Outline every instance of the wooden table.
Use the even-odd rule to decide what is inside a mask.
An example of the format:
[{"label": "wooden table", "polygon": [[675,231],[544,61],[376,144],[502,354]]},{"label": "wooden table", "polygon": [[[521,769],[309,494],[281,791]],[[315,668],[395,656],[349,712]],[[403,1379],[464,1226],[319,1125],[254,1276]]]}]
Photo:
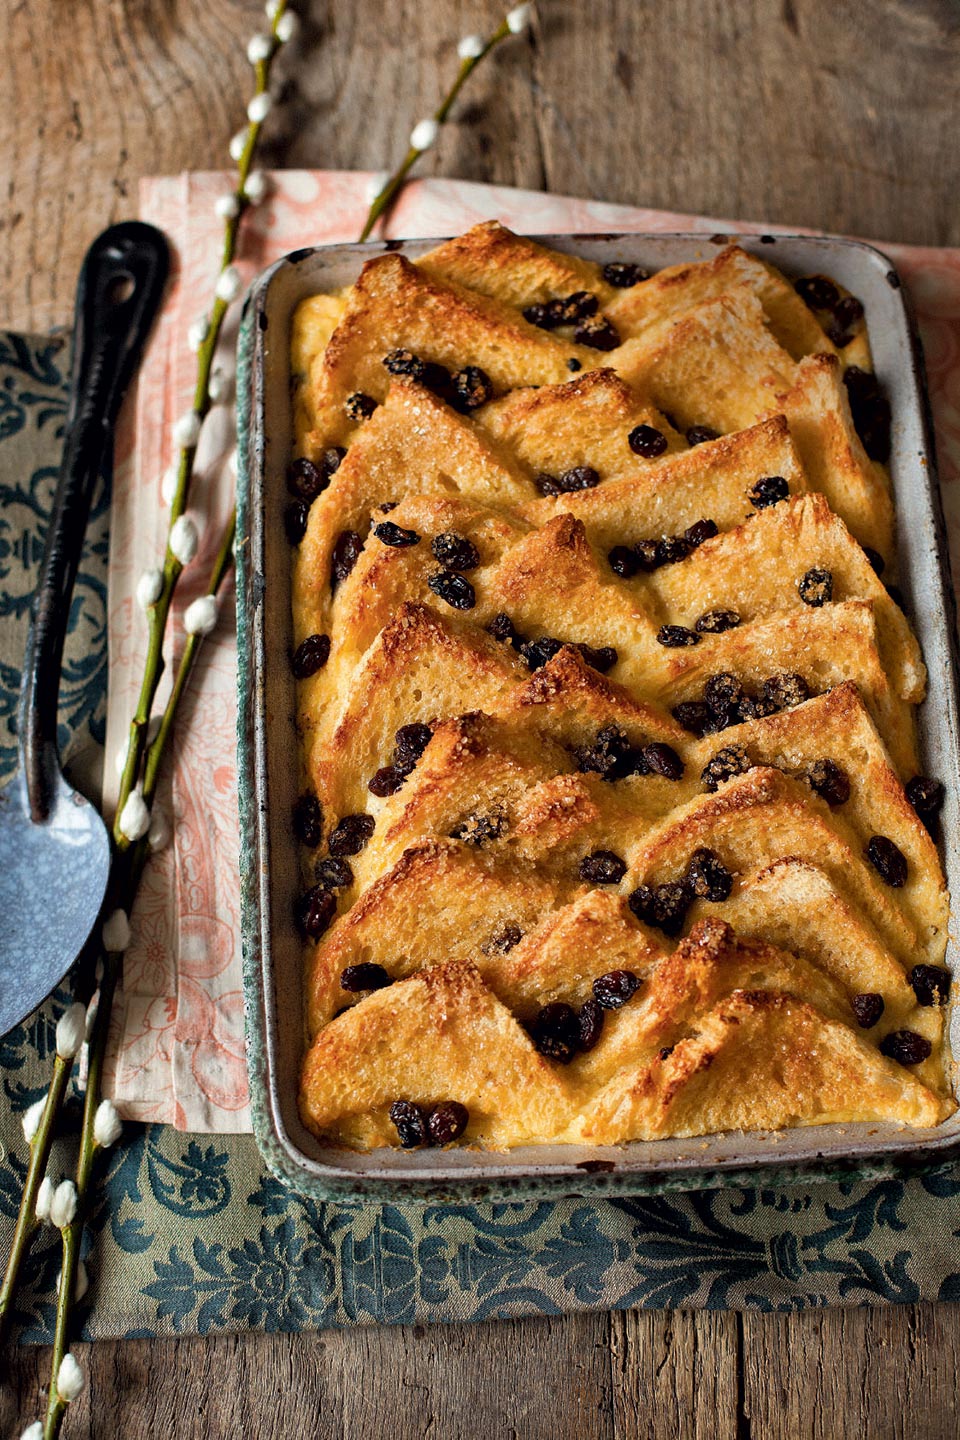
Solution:
[{"label": "wooden table", "polygon": [[[476,75],[423,170],[633,203],[782,222],[929,244],[960,244],[956,124],[960,109],[960,12],[951,0],[539,0],[534,36],[506,47]],[[98,1344],[86,1357],[93,1383],[66,1425],[69,1436],[284,1437],[305,1435],[473,1440],[477,1437],[667,1437],[671,1440],[796,1440],[800,1437],[955,1437],[960,1306],[925,1306],[781,1315],[630,1312],[481,1325]],[[252,0],[5,0],[0,35],[11,92],[0,113],[0,151],[5,157],[0,323],[27,329],[68,321],[80,255],[103,223],[135,214],[138,175],[219,166],[243,115],[248,78],[243,50],[262,13]],[[491,28],[503,12],[499,0],[311,0],[302,37],[285,65],[285,93],[265,159],[277,165],[379,169],[398,160],[413,122],[432,109],[452,73],[456,38],[466,31]],[[31,1347],[17,1354],[0,1398],[1,1433],[18,1434],[17,1414],[34,1415],[48,1355]]]}]

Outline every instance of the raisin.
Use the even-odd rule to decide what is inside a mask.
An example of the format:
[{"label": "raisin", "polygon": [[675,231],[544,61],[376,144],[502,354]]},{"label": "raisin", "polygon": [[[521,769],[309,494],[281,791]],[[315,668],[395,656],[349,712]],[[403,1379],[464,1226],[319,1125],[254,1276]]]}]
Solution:
[{"label": "raisin", "polygon": [[326,889],[333,890],[343,888],[351,884],[354,878],[352,869],[348,861],[342,858],[328,856],[317,862],[314,868],[314,878],[316,883]]},{"label": "raisin", "polygon": [[563,324],[574,324],[579,321],[588,319],[596,314],[599,307],[599,301],[597,296],[587,291],[581,291],[573,293],[560,302],[560,312]]},{"label": "raisin", "polygon": [[941,781],[921,775],[912,778],[905,787],[906,797],[918,815],[926,822],[934,818],[942,807],[945,797],[945,787]]},{"label": "raisin", "polygon": [[432,731],[429,725],[421,723],[411,723],[398,729],[394,738],[393,765],[406,774],[410,773],[424,752],[432,736]]},{"label": "raisin", "polygon": [[701,781],[709,792],[714,792],[727,780],[746,773],[752,768],[752,763],[745,749],[739,745],[729,745],[718,750],[704,768],[701,774]]},{"label": "raisin", "polygon": [[310,793],[300,796],[293,809],[293,827],[295,835],[300,843],[312,849],[319,845],[322,837],[323,818],[321,805],[317,797]]},{"label": "raisin", "polygon": [[689,446],[694,447],[701,444],[711,442],[721,437],[718,432],[706,426],[699,425],[690,427],[686,432],[686,439]]},{"label": "raisin", "polygon": [[690,554],[691,546],[685,536],[665,536],[656,542],[656,562],[657,568],[665,564],[676,563],[686,558]]},{"label": "raisin", "polygon": [[463,576],[455,572],[443,569],[432,573],[427,580],[428,585],[432,592],[453,608],[460,610],[469,610],[476,604],[476,596],[472,584]]},{"label": "raisin", "polygon": [[834,320],[828,326],[826,332],[828,338],[837,349],[842,349],[851,343],[853,337],[852,332]]},{"label": "raisin", "polygon": [[579,878],[588,884],[603,885],[611,885],[618,884],[625,874],[627,869],[626,862],[612,851],[600,849],[584,857],[579,864]]},{"label": "raisin", "polygon": [[874,375],[855,366],[850,366],[845,370],[843,378],[847,390],[854,426],[867,454],[871,459],[883,462],[889,458],[890,448],[891,412],[889,402],[886,398],[879,383]]},{"label": "raisin", "polygon": [[834,319],[837,325],[849,330],[853,326],[863,319],[864,313],[864,306],[855,296],[849,295],[840,299],[834,308]]},{"label": "raisin", "polygon": [[307,458],[301,458],[294,461],[288,469],[286,478],[288,491],[296,498],[309,504],[321,493],[325,484],[324,476],[316,464]]},{"label": "raisin", "polygon": [[673,1053],[676,1047],[673,1045],[660,1047],[658,1054],[661,1062],[666,1062]]},{"label": "raisin", "polygon": [[700,640],[700,635],[686,627],[678,625],[663,625],[658,631],[656,637],[658,643],[669,648],[679,648],[688,647],[698,644]]},{"label": "raisin", "polygon": [[628,904],[637,918],[671,936],[676,936],[681,930],[691,899],[689,891],[684,881],[669,881],[655,886],[643,885],[634,890],[628,898]]},{"label": "raisin", "polygon": [[368,782],[368,788],[371,793],[379,798],[386,798],[397,792],[402,786],[409,772],[405,772],[394,765],[388,765],[377,770]]},{"label": "raisin", "polygon": [[389,1111],[390,1118],[397,1130],[401,1147],[405,1149],[417,1148],[424,1143],[427,1137],[426,1119],[420,1107],[410,1101],[398,1100],[391,1104]]},{"label": "raisin", "polygon": [[480,947],[482,953],[486,955],[509,953],[521,940],[524,932],[517,925],[510,923],[503,923],[494,930],[488,939]]},{"label": "raisin", "polygon": [[597,1044],[601,1036],[605,1018],[603,1009],[597,1000],[593,999],[585,1002],[579,1011],[578,1022],[579,1026],[578,1047],[579,1051],[585,1053],[591,1051]]},{"label": "raisin", "polygon": [[850,1003],[859,1027],[865,1029],[871,1028],[878,1022],[882,1015],[885,1007],[882,995],[875,992],[864,992],[853,995],[850,999]]},{"label": "raisin", "polygon": [[801,598],[805,604],[818,608],[831,600],[833,592],[833,579],[832,572],[821,567],[812,567],[801,578],[797,583],[797,588]]},{"label": "raisin", "polygon": [[507,827],[506,815],[498,811],[487,815],[472,813],[464,818],[450,833],[450,838],[461,840],[467,844],[478,847],[488,842],[497,840]]},{"label": "raisin", "polygon": [[633,747],[624,731],[613,725],[600,729],[592,745],[576,747],[574,753],[580,773],[595,773],[605,780],[611,781],[639,773],[647,773],[647,768],[641,752]]},{"label": "raisin", "polygon": [[668,441],[666,436],[657,428],[647,424],[640,424],[632,429],[628,435],[628,445],[634,453],[644,458],[655,458],[663,454],[668,449]]},{"label": "raisin", "polygon": [[742,623],[740,615],[736,612],[731,610],[715,610],[706,612],[698,618],[695,624],[695,630],[701,634],[720,634],[737,627]]},{"label": "raisin", "polygon": [[673,718],[686,730],[700,738],[709,733],[713,733],[717,729],[715,718],[711,710],[705,703],[698,701],[684,701],[675,706],[672,711]]},{"label": "raisin", "polygon": [[378,402],[371,396],[361,391],[357,391],[348,396],[344,407],[348,418],[358,422],[369,418],[378,406]]},{"label": "raisin", "polygon": [[684,533],[684,538],[690,548],[697,548],[707,540],[714,537],[718,534],[718,527],[712,519],[702,518],[688,527]]},{"label": "raisin", "polygon": [[340,987],[351,994],[366,991],[375,991],[389,986],[392,982],[386,970],[379,963],[365,962],[345,967],[340,976]]},{"label": "raisin", "polygon": [[907,860],[897,845],[886,836],[876,835],[869,839],[865,852],[867,857],[885,883],[894,888],[901,888],[906,882],[908,870]]},{"label": "raisin", "polygon": [[628,262],[609,262],[603,266],[602,273],[603,279],[614,288],[631,288],[637,284],[649,278],[649,273],[637,264]]},{"label": "raisin", "polygon": [[291,663],[293,675],[298,680],[306,680],[325,666],[329,658],[331,643],[328,635],[322,634],[315,634],[305,638],[294,652]]},{"label": "raisin", "polygon": [[287,540],[292,545],[298,545],[306,532],[309,512],[309,508],[306,502],[297,500],[287,505],[284,511],[284,524]]},{"label": "raisin", "polygon": [[454,532],[444,532],[434,538],[430,546],[435,559],[448,569],[463,572],[469,571],[480,565],[480,557],[477,548],[470,540]]},{"label": "raisin", "polygon": [[563,316],[563,302],[556,300],[534,304],[521,311],[525,319],[531,324],[539,328],[548,329],[554,329],[564,323]]},{"label": "raisin", "polygon": [[743,687],[739,679],[731,672],[719,672],[710,677],[704,686],[703,699],[711,711],[723,725],[730,723],[730,716],[744,696]]},{"label": "raisin", "polygon": [[755,483],[746,493],[748,501],[758,510],[770,507],[788,498],[789,494],[788,482],[783,476],[774,475],[759,478]]},{"label": "raisin", "polygon": [[804,702],[811,696],[808,684],[801,675],[791,672],[783,672],[765,679],[761,691],[763,698],[778,710],[791,708]]},{"label": "raisin", "polygon": [[733,877],[716,853],[707,848],[698,848],[689,859],[686,875],[687,884],[693,896],[716,903],[722,902],[728,899],[732,889]]},{"label": "raisin", "polygon": [[387,546],[393,548],[402,548],[411,547],[419,544],[421,537],[415,530],[400,526],[391,521],[384,521],[375,526],[373,532],[377,539]]},{"label": "raisin", "polygon": [[538,472],[533,478],[533,483],[539,493],[545,497],[555,497],[561,493],[559,479],[548,472]]},{"label": "raisin", "polygon": [[640,752],[649,772],[659,775],[671,781],[676,781],[682,778],[684,771],[684,764],[677,752],[668,744],[661,742],[653,742],[643,746]]},{"label": "raisin", "polygon": [[818,795],[830,806],[842,805],[848,800],[851,792],[850,780],[845,771],[829,757],[815,760],[808,773],[809,782]]},{"label": "raisin", "polygon": [[566,363],[568,370],[574,373],[579,372],[582,368],[581,362],[575,357],[569,357]]},{"label": "raisin", "polygon": [[610,351],[620,346],[620,336],[610,321],[604,317],[593,317],[579,323],[574,332],[574,339],[576,343],[602,351]]},{"label": "raisin", "polygon": [[622,545],[617,545],[611,549],[608,555],[608,562],[614,573],[622,578],[632,578],[640,568],[639,556],[634,548]]},{"label": "raisin", "polygon": [[446,368],[434,362],[427,362],[424,367],[423,375],[420,383],[444,401],[456,408],[457,400],[452,377]]},{"label": "raisin", "polygon": [[446,1145],[456,1140],[465,1132],[469,1119],[469,1112],[462,1103],[455,1101],[445,1101],[430,1109],[427,1119],[427,1132],[430,1145],[436,1147]]},{"label": "raisin", "polygon": [[595,469],[588,465],[581,465],[572,468],[562,473],[556,482],[558,493],[565,494],[578,492],[596,487],[600,482],[601,477]]},{"label": "raisin", "polygon": [[396,376],[406,376],[420,383],[424,380],[426,372],[426,366],[424,361],[410,351],[402,348],[396,348],[382,358],[382,363],[389,373]]},{"label": "raisin", "polygon": [[839,293],[834,283],[825,277],[816,275],[798,279],[793,287],[810,309],[833,310],[839,300]]},{"label": "raisin", "polygon": [[594,647],[584,642],[578,642],[575,647],[589,666],[602,674],[608,673],[616,664],[618,660],[618,652],[613,646]]},{"label": "raisin", "polygon": [[554,637],[542,637],[538,639],[521,644],[519,652],[528,665],[530,669],[536,671],[549,662],[564,647],[564,642]]},{"label": "raisin", "polygon": [[452,376],[452,395],[454,408],[463,413],[469,413],[487,403],[493,398],[494,388],[491,379],[481,367],[470,365]]},{"label": "raisin", "polygon": [[327,888],[317,885],[300,897],[295,907],[297,923],[304,936],[315,940],[320,938],[329,926],[336,912],[336,898]]},{"label": "raisin", "polygon": [[863,546],[863,552],[875,574],[879,577],[883,573],[886,563],[882,556],[874,549],[868,546]]},{"label": "raisin", "polygon": [[580,1030],[578,1017],[572,1006],[564,1002],[551,1002],[539,1010],[530,1032],[534,1046],[540,1055],[564,1063],[569,1063],[574,1057],[579,1044]]},{"label": "raisin", "polygon": [[919,1005],[924,1006],[945,1006],[948,1002],[952,977],[950,971],[944,968],[925,964],[917,964],[910,970],[909,982],[913,988]]},{"label": "raisin", "polygon": [[641,980],[633,971],[618,969],[606,973],[595,979],[592,985],[593,995],[598,1005],[605,1010],[616,1010],[622,1008],[632,997],[640,986]]},{"label": "raisin", "polygon": [[346,580],[352,571],[363,549],[363,539],[355,530],[347,529],[340,533],[333,547],[331,561],[331,589],[335,591],[338,586]]},{"label": "raisin", "polygon": [[651,539],[645,539],[638,542],[633,548],[638,560],[639,568],[645,572],[649,573],[657,569],[660,563],[659,556],[659,543]]},{"label": "raisin", "polygon": [[500,643],[508,642],[519,650],[522,641],[509,616],[505,612],[500,612],[490,621],[486,628],[489,634]]},{"label": "raisin", "polygon": [[337,857],[348,857],[358,854],[365,848],[375,829],[375,819],[371,816],[361,813],[344,816],[338,823],[329,837],[328,847],[331,855]]},{"label": "raisin", "polygon": [[885,1056],[904,1066],[919,1064],[930,1056],[932,1047],[929,1041],[907,1028],[890,1032],[880,1041],[879,1050]]}]

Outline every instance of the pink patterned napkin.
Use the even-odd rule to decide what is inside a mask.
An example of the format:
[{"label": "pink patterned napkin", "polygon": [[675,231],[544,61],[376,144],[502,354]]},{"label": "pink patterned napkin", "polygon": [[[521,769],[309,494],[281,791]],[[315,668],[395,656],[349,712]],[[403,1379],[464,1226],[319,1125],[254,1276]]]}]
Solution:
[{"label": "pink patterned napkin", "polygon": [[[249,1131],[241,981],[235,743],[235,638],[229,597],[219,627],[203,651],[183,718],[173,768],[158,799],[172,824],[173,838],[148,867],[137,905],[112,1036],[108,1086],[126,1116],[199,1132]],[[179,256],[175,279],[142,372],[136,400],[133,453],[119,466],[113,504],[109,588],[110,681],[107,732],[107,799],[117,784],[113,758],[124,745],[144,660],[147,627],[135,599],[137,577],[162,558],[167,520],[161,480],[173,457],[172,422],[191,406],[195,367],[187,330],[209,307],[223,229],[213,204],[232,184],[227,174],[201,173],[145,180],[140,188],[141,215],[167,232]],[[610,231],[758,232],[777,228],[626,207],[459,181],[427,180],[408,186],[391,218],[389,234],[406,237],[451,235],[490,217],[526,233]],[[952,549],[960,549],[960,389],[960,252],[883,244],[909,284],[924,340]],[[370,176],[352,172],[277,172],[270,199],[249,218],[239,262],[245,281],[292,249],[356,239],[365,217]],[[233,444],[231,416],[225,406],[205,424],[192,509],[202,531],[201,551],[179,589],[175,620],[202,587],[232,500],[234,479],[227,457]],[[236,318],[221,342],[221,365],[232,373]],[[175,653],[183,630],[174,624]]]}]

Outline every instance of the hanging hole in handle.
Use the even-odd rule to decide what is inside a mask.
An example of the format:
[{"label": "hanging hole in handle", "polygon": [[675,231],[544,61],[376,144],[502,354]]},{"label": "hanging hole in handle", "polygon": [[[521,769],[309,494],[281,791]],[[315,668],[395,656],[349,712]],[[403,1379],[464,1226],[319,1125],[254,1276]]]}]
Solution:
[{"label": "hanging hole in handle", "polygon": [[133,276],[127,272],[122,272],[113,278],[108,284],[105,295],[106,301],[110,304],[119,306],[131,298],[135,289],[135,282]]}]

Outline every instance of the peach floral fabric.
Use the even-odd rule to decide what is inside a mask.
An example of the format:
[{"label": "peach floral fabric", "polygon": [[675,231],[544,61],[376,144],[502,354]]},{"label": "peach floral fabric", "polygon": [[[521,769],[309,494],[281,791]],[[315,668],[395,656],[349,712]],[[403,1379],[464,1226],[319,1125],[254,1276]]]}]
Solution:
[{"label": "peach floral fabric", "polygon": [[[125,1115],[197,1132],[249,1131],[241,980],[235,742],[235,633],[229,592],[216,633],[204,646],[159,804],[171,821],[174,839],[150,862],[138,900],[111,1041],[108,1087]],[[117,784],[113,758],[124,743],[144,660],[147,624],[134,599],[137,576],[162,557],[167,517],[160,486],[173,454],[170,426],[178,415],[190,409],[196,364],[187,339],[190,324],[209,307],[223,227],[213,203],[232,183],[227,174],[193,173],[143,181],[140,214],[166,231],[176,250],[175,275],[142,372],[120,455],[114,492],[109,583],[110,674],[106,780],[108,803]],[[426,180],[406,187],[387,233],[405,237],[450,235],[491,217],[526,233],[610,231],[751,233],[776,231],[778,227],[695,217],[450,180]],[[942,481],[956,573],[960,573],[960,289],[960,252],[882,244],[908,284],[924,340]],[[366,215],[368,174],[287,171],[273,175],[271,198],[250,217],[238,262],[245,282],[286,253],[301,246],[355,240]],[[179,589],[175,622],[201,588],[232,501],[231,422],[225,407],[205,424],[191,509],[202,531],[200,552]],[[222,365],[232,371],[237,305],[221,343]],[[176,661],[183,627],[173,624],[170,661]]]}]

